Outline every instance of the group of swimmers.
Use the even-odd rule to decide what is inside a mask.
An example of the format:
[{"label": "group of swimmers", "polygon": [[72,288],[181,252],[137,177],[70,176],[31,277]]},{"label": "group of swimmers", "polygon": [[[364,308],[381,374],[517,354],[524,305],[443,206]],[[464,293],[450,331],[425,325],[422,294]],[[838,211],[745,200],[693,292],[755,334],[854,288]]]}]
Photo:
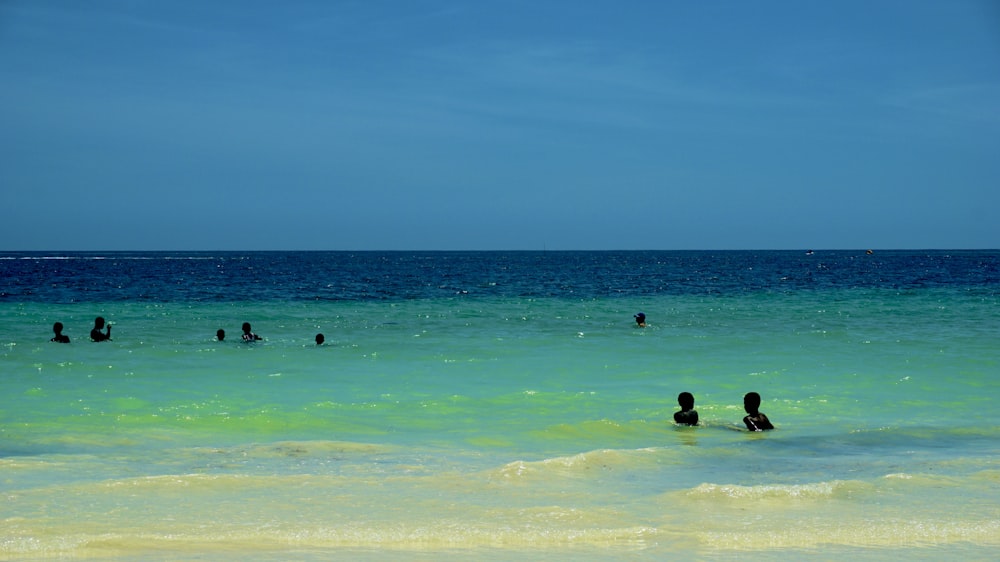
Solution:
[{"label": "group of swimmers", "polygon": [[[263,339],[255,333],[253,333],[251,325],[248,321],[242,324],[242,332],[241,340],[247,342],[259,341]],[[218,329],[216,335],[217,341],[225,341],[225,333],[224,329]]]},{"label": "group of swimmers", "polygon": [[[243,322],[242,329],[243,333],[241,337],[242,341],[247,342],[253,342],[263,340],[260,336],[252,332],[251,324],[247,322]],[[315,335],[315,341],[316,345],[323,345],[325,342],[325,337],[321,332]],[[225,331],[222,329],[218,329],[216,335],[217,341],[225,341]]]},{"label": "group of swimmers", "polygon": [[[90,334],[90,339],[95,342],[107,341],[111,341],[111,325],[106,323],[105,318],[98,316],[95,320],[95,325]],[[53,326],[54,337],[49,341],[60,343],[70,343],[70,339],[68,335],[63,334],[64,325],[60,322],[55,322]],[[251,342],[263,340],[260,336],[253,332],[250,322],[244,322],[242,326],[243,333],[241,337],[243,342]],[[316,345],[323,345],[325,341],[325,337],[322,333],[318,333],[315,337]],[[225,329],[218,329],[216,335],[217,341],[225,341]]]},{"label": "group of swimmers", "polygon": [[[747,414],[742,420],[749,431],[762,431],[775,429],[767,416],[759,410],[761,398],[757,392],[749,392],[744,397],[744,408]],[[698,414],[694,407],[694,396],[688,392],[683,392],[678,395],[678,402],[681,410],[674,413],[674,420],[678,425],[694,426],[698,425]]]},{"label": "group of swimmers", "polygon": [[[756,392],[749,392],[744,397],[744,408],[748,415],[742,419],[748,430],[753,431],[764,431],[774,429],[767,416],[759,411],[761,396]],[[678,395],[678,400],[681,410],[674,414],[674,420],[678,425],[694,426],[698,425],[698,414],[694,407],[694,396],[688,392],[683,392]],[[646,328],[646,316],[642,311],[634,315],[637,328]]]},{"label": "group of swimmers", "polygon": [[[90,333],[91,340],[97,342],[111,340],[111,325],[106,323],[105,319],[99,316],[95,318],[95,324]],[[49,341],[60,343],[70,343],[70,338],[66,335],[62,333],[64,327],[61,322],[55,322],[53,326],[54,337]]]},{"label": "group of swimmers", "polygon": [[[749,392],[744,397],[744,408],[747,414],[742,420],[749,431],[762,431],[775,429],[766,415],[759,411],[761,396],[756,392]],[[689,392],[681,392],[678,396],[678,403],[681,409],[674,414],[674,420],[678,425],[693,426],[698,425],[699,419],[698,414],[694,407],[694,396]],[[99,316],[95,318],[95,324],[90,333],[91,340],[97,342],[111,340],[111,325],[106,323],[105,319]],[[260,336],[253,332],[250,322],[243,322],[242,327],[241,341],[250,342],[263,340]],[[49,341],[61,343],[70,343],[70,338],[62,333],[64,326],[60,321],[53,324],[54,337]],[[645,314],[640,312],[634,316],[638,327],[645,327]],[[217,341],[224,341],[226,336],[224,329],[218,329],[216,335]],[[315,335],[316,345],[323,345],[326,337],[321,333]]]},{"label": "group of swimmers", "polygon": [[[91,340],[97,342],[111,340],[111,325],[106,323],[105,319],[99,316],[95,320],[95,325],[90,334]],[[60,343],[70,343],[70,338],[62,333],[64,327],[61,322],[55,322],[53,326],[54,336],[50,341]],[[243,333],[241,337],[244,342],[260,341],[262,338],[253,332],[249,322],[244,322],[242,326]],[[645,314],[639,311],[634,317],[638,327],[646,327]],[[325,337],[321,332],[315,335],[315,341],[316,345],[323,345],[325,342]],[[216,337],[217,341],[224,341],[226,336],[225,330],[221,328],[217,330]]]}]

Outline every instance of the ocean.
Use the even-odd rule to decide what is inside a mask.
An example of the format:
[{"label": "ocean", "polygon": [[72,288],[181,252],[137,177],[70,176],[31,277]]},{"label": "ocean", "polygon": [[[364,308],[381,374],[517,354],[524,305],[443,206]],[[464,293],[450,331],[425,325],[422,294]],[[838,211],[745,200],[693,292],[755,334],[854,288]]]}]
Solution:
[{"label": "ocean", "polygon": [[[1000,535],[1000,251],[788,251],[482,252],[0,252],[0,560],[443,560],[660,560],[825,559],[996,560]],[[758,392],[775,431],[748,432],[742,422],[744,393]],[[692,392],[701,422],[696,428],[673,424],[679,392]],[[98,315],[112,324],[111,341],[92,343],[88,335]],[[53,323],[61,322],[71,344],[50,343]],[[244,321],[263,339],[239,341]]]}]

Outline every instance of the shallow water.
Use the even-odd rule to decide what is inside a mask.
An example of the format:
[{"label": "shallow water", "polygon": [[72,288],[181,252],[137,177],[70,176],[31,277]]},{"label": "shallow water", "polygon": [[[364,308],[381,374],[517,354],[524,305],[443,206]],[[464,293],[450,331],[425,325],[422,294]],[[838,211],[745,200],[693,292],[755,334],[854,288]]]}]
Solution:
[{"label": "shallow water", "polygon": [[[499,559],[708,558],[847,556],[864,559],[991,558],[1000,541],[1000,416],[993,405],[1000,393],[997,253],[855,253],[624,253],[563,254],[364,254],[255,254],[240,256],[121,255],[9,256],[0,289],[0,558],[184,559],[475,558]],[[743,393],[759,391],[776,431],[754,434],[741,430]],[[693,392],[702,426],[681,428],[671,422],[680,391]],[[113,342],[91,343],[85,338],[96,314],[113,322]],[[249,344],[237,341],[241,322],[250,321],[265,341]],[[216,273],[250,261],[255,282]],[[52,323],[64,322],[71,345],[48,343]],[[631,316],[642,309],[649,326],[636,329]],[[213,340],[220,326],[230,335],[224,343]],[[317,331],[326,334],[326,346],[312,344]],[[246,299],[256,284],[266,298]]]}]

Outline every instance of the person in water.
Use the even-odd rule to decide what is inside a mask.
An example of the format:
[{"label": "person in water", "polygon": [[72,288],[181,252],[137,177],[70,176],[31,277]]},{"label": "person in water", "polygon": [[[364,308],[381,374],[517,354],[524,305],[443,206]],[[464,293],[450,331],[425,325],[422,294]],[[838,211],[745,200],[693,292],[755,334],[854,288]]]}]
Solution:
[{"label": "person in water", "polygon": [[70,338],[62,333],[64,327],[61,322],[55,322],[53,326],[54,336],[50,341],[60,343],[70,343]]},{"label": "person in water", "polygon": [[218,341],[224,341],[225,337],[225,333],[224,329],[218,329],[216,335],[217,342]]},{"label": "person in water", "polygon": [[742,419],[749,431],[762,431],[775,429],[765,414],[761,413],[759,409],[761,398],[759,394],[755,392],[749,392],[744,397],[744,408],[748,415]]},{"label": "person in water", "polygon": [[[99,316],[95,318],[95,327],[91,330],[90,335],[91,340],[95,342],[108,341],[112,339],[110,334],[112,326],[106,323],[104,318]],[[103,332],[100,330],[106,330]]]},{"label": "person in water", "polygon": [[688,392],[683,392],[678,395],[678,400],[681,410],[674,413],[674,420],[677,424],[691,426],[697,425],[699,420],[697,411],[693,409],[695,400],[692,394]]},{"label": "person in water", "polygon": [[242,336],[242,340],[247,342],[258,341],[262,339],[261,337],[251,331],[251,324],[245,321],[242,326],[243,333]]},{"label": "person in water", "polygon": [[323,345],[325,341],[325,337],[322,333],[318,333],[315,337],[315,342],[317,346],[322,345]]},{"label": "person in water", "polygon": [[640,312],[636,314],[635,313],[634,317],[638,327],[642,328],[646,327],[646,317],[644,313]]}]

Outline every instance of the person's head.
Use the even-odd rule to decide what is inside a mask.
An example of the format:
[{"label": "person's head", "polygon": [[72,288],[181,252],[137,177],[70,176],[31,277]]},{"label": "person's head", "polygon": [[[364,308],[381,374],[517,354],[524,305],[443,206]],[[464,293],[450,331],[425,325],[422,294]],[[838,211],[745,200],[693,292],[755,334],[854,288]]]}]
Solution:
[{"label": "person's head", "polygon": [[748,392],[744,397],[744,405],[745,411],[749,414],[753,414],[758,412],[760,406],[761,400],[760,395],[756,392]]},{"label": "person's head", "polygon": [[95,318],[95,326],[98,330],[99,329],[103,328],[105,324],[105,319],[99,316]]},{"label": "person's head", "polygon": [[242,325],[242,331],[248,335],[251,331],[251,324],[248,322],[244,322]]},{"label": "person's head", "polygon": [[683,410],[689,410],[693,409],[695,400],[692,394],[688,392],[683,392],[678,395],[678,402],[680,406]]},{"label": "person's head", "polygon": [[640,312],[634,315],[637,324],[641,325],[645,324],[646,318],[645,314],[641,312]]},{"label": "person's head", "polygon": [[62,331],[64,327],[62,323],[60,322],[55,322],[53,326],[53,330],[55,334],[61,334]]},{"label": "person's head", "polygon": [[217,332],[216,336],[219,341],[223,341],[225,338],[225,331],[222,329],[218,329]]},{"label": "person's head", "polygon": [[315,337],[315,341],[317,345],[321,345],[324,343],[325,339],[324,335],[322,333],[318,333]]}]

